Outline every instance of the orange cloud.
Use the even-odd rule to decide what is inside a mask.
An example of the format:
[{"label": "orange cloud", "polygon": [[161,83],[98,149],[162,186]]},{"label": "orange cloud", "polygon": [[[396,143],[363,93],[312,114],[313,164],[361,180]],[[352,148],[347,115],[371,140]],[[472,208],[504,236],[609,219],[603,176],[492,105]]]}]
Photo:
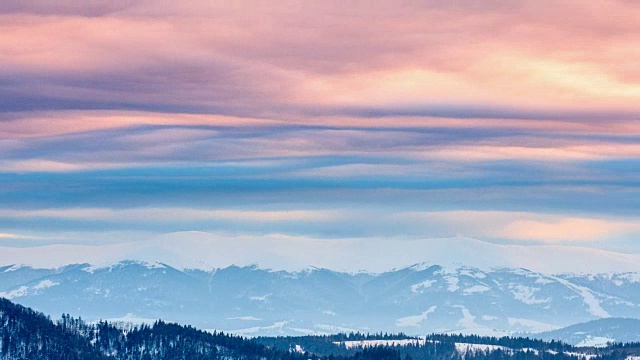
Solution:
[{"label": "orange cloud", "polygon": [[627,231],[634,230],[637,232],[640,228],[633,223],[615,222],[607,221],[596,219],[574,218],[560,218],[562,219],[544,220],[517,220],[498,230],[496,235],[510,239],[527,240],[547,242],[570,241],[589,241],[609,239]]},{"label": "orange cloud", "polygon": [[613,239],[617,236],[640,233],[640,229],[635,218],[604,218],[582,217],[560,214],[555,215],[524,212],[492,211],[478,211],[460,210],[458,211],[424,212],[410,212],[397,214],[398,218],[407,217],[411,219],[424,221],[457,230],[459,235],[478,237],[502,238],[510,240],[543,242],[556,243],[581,241],[585,242]]}]

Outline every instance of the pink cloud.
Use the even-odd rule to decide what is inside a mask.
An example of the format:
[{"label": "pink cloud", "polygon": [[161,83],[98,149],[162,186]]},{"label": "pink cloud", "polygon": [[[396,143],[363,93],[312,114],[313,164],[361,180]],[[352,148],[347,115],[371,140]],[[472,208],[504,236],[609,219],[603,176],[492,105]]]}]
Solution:
[{"label": "pink cloud", "polygon": [[[183,161],[191,155],[201,161],[259,157],[389,153],[446,160],[541,159],[578,160],[640,157],[638,146],[613,140],[573,139],[578,135],[638,135],[640,128],[633,115],[640,100],[640,85],[637,74],[640,8],[630,3],[606,0],[594,5],[572,0],[560,4],[462,1],[428,1],[417,6],[391,2],[337,7],[329,3],[277,3],[146,2],[105,4],[91,7],[82,2],[69,2],[57,9],[44,2],[26,4],[12,1],[0,15],[0,79],[7,79],[5,102],[0,101],[0,107],[23,106],[16,111],[53,108],[49,111],[31,112],[0,123],[0,154],[14,154],[45,138],[152,125],[194,125],[244,127],[264,127],[321,125],[330,128],[217,141],[217,152],[192,149],[214,133],[201,130],[152,130],[117,138],[122,148],[101,148],[99,155],[92,151],[55,156],[45,151],[5,162],[11,169],[82,169],[88,161],[102,164],[154,161]],[[407,108],[427,104],[446,104],[455,110],[447,118],[432,114],[375,118],[340,113],[343,108]],[[411,132],[411,128],[513,131],[525,134],[489,139],[471,136],[463,141],[432,142]],[[472,110],[455,108],[459,103],[511,109],[551,109],[545,121],[474,114]],[[595,120],[583,119],[578,114],[564,121],[560,110],[575,110],[604,113]],[[406,128],[407,132],[368,132],[366,128],[386,130]],[[545,133],[562,134],[567,138],[546,139]],[[105,111],[58,111],[62,109],[101,109]],[[227,115],[185,115],[189,113],[214,113]],[[618,119],[616,112],[631,113]]]},{"label": "pink cloud", "polygon": [[396,218],[400,219],[405,218],[416,220],[421,220],[433,226],[443,226],[456,231],[460,235],[484,238],[501,238],[519,241],[531,241],[552,243],[597,241],[615,238],[619,236],[639,233],[640,229],[635,218],[586,217],[574,216],[566,214],[545,214],[525,212],[457,210],[457,211],[425,212],[410,212],[397,214]]},{"label": "pink cloud", "polygon": [[[328,3],[286,3],[266,5],[254,2],[240,4],[210,3],[141,2],[133,6],[117,4],[111,8],[100,7],[88,12],[84,3],[69,4],[61,12],[46,6],[13,6],[15,12],[1,17],[0,47],[5,55],[0,62],[5,71],[38,78],[59,75],[79,77],[74,81],[56,82],[42,89],[43,95],[90,99],[131,100],[153,104],[178,102],[183,105],[261,106],[265,107],[298,104],[331,106],[346,104],[417,103],[427,101],[450,101],[573,108],[613,107],[634,110],[640,95],[637,67],[640,9],[632,4],[610,0],[594,4],[575,1],[554,4],[459,1],[454,2],[430,1],[418,6],[386,2],[365,6],[336,7]],[[102,16],[85,16],[92,12]],[[54,16],[44,16],[49,10]]]}]

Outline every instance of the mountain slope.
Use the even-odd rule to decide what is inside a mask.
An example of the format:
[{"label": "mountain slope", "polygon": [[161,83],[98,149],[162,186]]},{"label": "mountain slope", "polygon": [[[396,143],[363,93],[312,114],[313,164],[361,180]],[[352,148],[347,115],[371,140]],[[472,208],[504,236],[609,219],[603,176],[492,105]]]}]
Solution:
[{"label": "mountain slope", "polygon": [[207,333],[191,327],[157,321],[150,326],[119,328],[105,322],[92,325],[66,315],[55,323],[42,314],[13,303],[5,299],[0,299],[0,359],[5,360],[29,359],[34,360],[118,360],[141,359],[175,360],[184,359],[194,360],[217,359],[275,359],[302,360],[307,358],[300,354],[275,350],[245,339],[220,333]]},{"label": "mountain slope", "polygon": [[55,270],[35,270],[29,267],[10,267],[0,272],[1,296],[54,315],[70,310],[88,320],[110,319],[142,322],[157,318],[191,324],[203,328],[228,330],[248,335],[299,334],[322,334],[343,331],[375,331],[402,332],[419,335],[435,332],[468,333],[491,335],[548,331],[591,320],[608,317],[640,318],[640,283],[634,274],[580,275],[571,274],[547,275],[527,270],[502,268],[487,271],[471,267],[447,268],[421,265],[377,274],[360,273],[354,274],[318,269],[295,272],[265,270],[257,267],[231,267],[209,271],[177,269],[166,264],[128,261],[104,267],[97,267],[86,264],[66,266]]},{"label": "mountain slope", "polygon": [[545,340],[549,340],[558,339],[569,344],[579,346],[605,346],[610,342],[640,342],[640,320],[636,319],[614,318],[607,318],[574,325],[553,331],[536,334],[535,337]]},{"label": "mountain slope", "polygon": [[66,324],[55,324],[42,314],[12,303],[5,299],[0,299],[0,359],[31,359],[36,360],[43,359],[72,359],[85,360],[103,359],[102,355],[92,347],[88,340],[76,331],[67,330]]}]

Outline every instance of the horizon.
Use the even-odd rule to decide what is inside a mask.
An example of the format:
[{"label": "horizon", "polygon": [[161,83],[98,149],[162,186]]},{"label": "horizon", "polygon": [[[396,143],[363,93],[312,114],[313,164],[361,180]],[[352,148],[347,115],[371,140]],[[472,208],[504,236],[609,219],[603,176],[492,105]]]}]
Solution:
[{"label": "horizon", "polygon": [[[640,273],[640,256],[571,245],[541,244],[526,245],[512,244],[497,244],[466,237],[401,240],[390,241],[386,239],[337,239],[320,241],[316,239],[280,236],[232,238],[218,234],[188,232],[187,234],[168,234],[164,238],[103,245],[69,244],[60,244],[18,248],[0,246],[0,267],[15,267],[25,266],[37,269],[59,269],[69,265],[87,264],[92,268],[108,268],[118,264],[135,263],[164,265],[181,270],[202,270],[211,271],[233,267],[253,267],[270,271],[300,272],[315,269],[354,274],[359,273],[379,274],[424,266],[440,266],[447,273],[466,268],[490,271],[501,269],[521,269],[546,275],[565,274],[611,274]],[[179,249],[173,245],[178,241],[180,245]]]},{"label": "horizon", "polygon": [[570,0],[557,5],[427,1],[419,4],[386,2],[335,8],[329,4],[288,2],[265,6],[255,2],[228,4],[153,2],[67,2],[55,6],[40,2],[10,1],[0,8],[0,68],[0,180],[0,247],[27,247],[58,244],[102,245],[154,239],[189,231],[228,235],[231,239],[283,236],[322,240],[387,238],[396,241],[464,236],[498,244],[559,244],[640,255],[640,106],[640,82],[634,61],[638,54],[640,6],[628,1],[605,0],[593,5]]}]

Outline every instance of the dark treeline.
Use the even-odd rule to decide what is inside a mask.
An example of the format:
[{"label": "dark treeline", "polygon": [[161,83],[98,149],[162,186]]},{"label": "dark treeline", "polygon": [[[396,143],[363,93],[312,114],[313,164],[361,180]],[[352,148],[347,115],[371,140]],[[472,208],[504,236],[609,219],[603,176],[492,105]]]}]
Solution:
[{"label": "dark treeline", "polygon": [[[347,348],[343,342],[348,341],[379,340],[390,340],[417,339],[403,334],[399,334],[395,336],[389,336],[385,339],[375,335],[358,333],[345,334],[291,337],[282,336],[278,337],[264,337],[256,338],[255,341],[267,346],[282,350],[291,349],[295,349],[296,344],[300,346],[306,351],[321,356],[339,356],[345,358],[352,358],[357,356],[364,349],[356,347]],[[438,359],[440,354],[445,358],[451,358],[455,352],[455,347],[453,343],[436,342],[424,345],[409,345],[393,347],[387,346],[396,350],[402,355],[406,357],[408,354],[411,358],[418,359]]]},{"label": "dark treeline", "polygon": [[514,349],[526,349],[528,348],[540,350],[552,350],[560,352],[572,352],[577,350],[574,347],[565,343],[556,340],[546,341],[524,337],[494,337],[473,335],[451,334],[433,334],[426,336],[426,339],[435,341],[480,344],[484,344],[502,346]]},{"label": "dark treeline", "polygon": [[188,359],[192,360],[219,359],[271,360],[275,359],[292,360],[305,360],[318,358],[287,351],[280,351],[237,336],[220,332],[209,333],[191,327],[157,321],[152,325],[142,325],[124,329],[104,321],[94,324],[88,324],[80,319],[75,319],[65,314],[62,319],[54,322],[42,314],[0,298],[0,359],[15,360],[19,359],[50,360],[162,360]]},{"label": "dark treeline", "polygon": [[[553,360],[580,359],[571,353],[579,350],[558,342],[547,342],[522,338],[500,338],[454,335],[429,335],[425,344],[412,344],[404,346],[383,346],[346,349],[345,341],[410,339],[404,334],[367,334],[355,333],[324,336],[280,337],[249,339],[221,332],[205,332],[192,327],[158,321],[151,325],[121,327],[102,321],[92,325],[66,314],[55,322],[43,314],[0,298],[0,360],[32,359],[37,360],[199,360],[209,359],[222,360],[420,360],[471,360],[500,359],[531,360],[536,359]],[[598,349],[598,356],[594,360],[624,359],[628,356],[640,353],[638,344],[615,344],[610,348]],[[506,349],[488,352],[456,350],[456,343],[470,343],[500,345]]]},{"label": "dark treeline", "polygon": [[345,357],[355,356],[359,349],[348,349],[344,346],[335,344],[350,341],[377,340],[392,340],[415,339],[415,337],[410,337],[403,333],[394,334],[382,333],[370,333],[352,332],[350,333],[343,333],[328,335],[300,336],[257,337],[253,340],[261,344],[283,350],[289,349],[294,350],[296,345],[300,346],[306,351],[314,354],[326,356],[331,355]]}]

